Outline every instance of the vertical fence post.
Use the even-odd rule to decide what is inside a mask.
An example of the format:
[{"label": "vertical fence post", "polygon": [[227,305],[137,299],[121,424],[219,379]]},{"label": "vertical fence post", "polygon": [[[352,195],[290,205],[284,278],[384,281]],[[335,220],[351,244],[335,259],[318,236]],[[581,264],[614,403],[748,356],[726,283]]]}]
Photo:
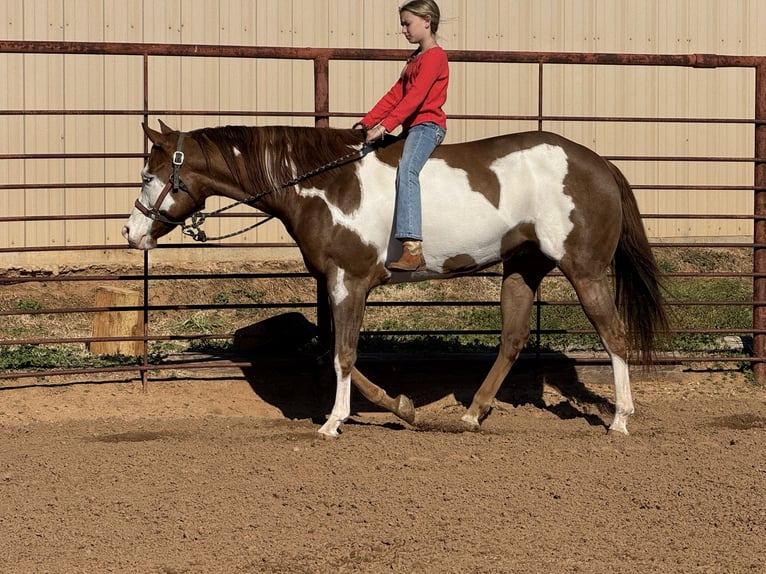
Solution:
[{"label": "vertical fence post", "polygon": [[[315,127],[320,128],[329,127],[329,58],[325,56],[317,56],[314,61],[315,119]],[[320,344],[329,349],[332,342],[332,319],[329,306],[329,295],[326,284],[322,281],[317,281],[316,291],[317,313],[317,322]]]},{"label": "vertical fence post", "polygon": [[318,56],[314,59],[314,78],[315,100],[315,127],[329,127],[329,59],[326,55]]},{"label": "vertical fence post", "polygon": [[761,332],[766,325],[766,271],[766,201],[766,146],[766,98],[766,60],[762,59],[756,66],[755,96],[754,197],[754,240],[753,267],[754,275],[753,296],[754,300],[753,313],[753,352],[755,361],[753,367],[755,381],[759,383],[766,383],[766,363],[762,362],[766,355],[766,334]]},{"label": "vertical fence post", "polygon": [[[540,364],[541,352],[541,340],[542,306],[543,297],[542,290],[542,283],[541,281],[536,290],[535,333],[535,378]],[[538,92],[537,115],[537,128],[539,132],[543,130],[544,97],[543,99],[544,83],[543,77],[544,69],[544,63],[538,63]]]},{"label": "vertical fence post", "polygon": [[[148,350],[149,344],[149,283],[148,279],[149,271],[149,258],[148,251],[143,251],[143,299],[142,303],[143,307],[143,350],[141,376],[141,387],[144,392],[148,390],[148,372],[149,354]],[[149,57],[148,53],[143,53],[143,118],[144,124],[148,126],[149,116],[148,117],[149,103]],[[144,155],[148,155],[148,138],[144,134],[143,141],[143,151]]]}]

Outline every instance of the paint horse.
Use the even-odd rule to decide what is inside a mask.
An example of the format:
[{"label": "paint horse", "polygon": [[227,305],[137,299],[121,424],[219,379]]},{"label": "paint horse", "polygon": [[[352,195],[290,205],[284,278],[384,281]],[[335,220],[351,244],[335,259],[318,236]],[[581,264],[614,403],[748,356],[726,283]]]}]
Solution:
[{"label": "paint horse", "polygon": [[[502,325],[499,354],[461,420],[475,430],[487,415],[497,392],[530,335],[529,318],[537,288],[544,276],[557,267],[566,275],[610,356],[614,376],[615,414],[609,429],[627,434],[627,419],[634,411],[629,378],[628,349],[637,349],[644,364],[651,361],[657,337],[666,327],[658,272],[631,188],[618,168],[591,150],[553,133],[527,132],[438,147],[421,172],[425,271],[393,274],[385,267],[401,250],[392,233],[395,204],[395,174],[403,143],[394,139],[370,147],[363,144],[362,131],[296,127],[218,127],[178,133],[161,122],[161,132],[142,126],[153,145],[141,175],[143,187],[122,233],[131,247],[147,250],[156,246],[157,239],[202,209],[208,196],[216,195],[249,204],[280,219],[297,244],[310,273],[327,287],[334,337],[335,405],[319,432],[334,437],[350,414],[350,384],[354,384],[367,399],[412,424],[416,418],[413,403],[404,395],[393,398],[356,369],[357,347],[368,292],[381,284],[456,277],[502,263],[501,305]],[[609,283],[610,268],[614,274],[614,290]]]}]

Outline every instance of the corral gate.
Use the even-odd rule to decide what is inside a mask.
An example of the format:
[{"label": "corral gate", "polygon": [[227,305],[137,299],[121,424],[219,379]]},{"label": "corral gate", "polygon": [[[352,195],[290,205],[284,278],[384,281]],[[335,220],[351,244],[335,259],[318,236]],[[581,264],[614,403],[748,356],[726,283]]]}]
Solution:
[{"label": "corral gate", "polygon": [[[766,58],[707,54],[669,55],[448,51],[451,62],[473,65],[495,64],[533,66],[536,73],[537,110],[530,114],[452,114],[453,120],[512,122],[565,132],[568,124],[599,126],[605,124],[670,124],[747,126],[753,155],[686,157],[659,154],[615,155],[599,151],[617,163],[684,163],[752,166],[752,184],[647,182],[630,178],[639,195],[643,190],[730,194],[741,192],[752,193],[754,209],[749,213],[676,211],[665,212],[643,209],[646,221],[710,220],[752,222],[752,242],[703,240],[654,243],[656,249],[672,247],[719,247],[752,249],[753,259],[753,277],[752,301],[719,301],[720,305],[753,306],[753,328],[720,333],[753,336],[752,361],[757,380],[766,381],[766,166]],[[331,63],[341,61],[402,61],[408,53],[398,50],[282,48],[232,46],[0,41],[0,54],[63,54],[81,57],[127,55],[141,60],[141,109],[55,109],[33,108],[1,109],[0,114],[9,118],[134,117],[137,133],[139,120],[147,122],[156,118],[234,117],[258,120],[284,118],[327,126],[333,119],[345,127],[363,111],[331,111]],[[754,108],[752,117],[696,117],[576,116],[546,113],[546,69],[558,66],[624,66],[707,69],[748,68],[754,71]],[[151,104],[151,66],[159,60],[175,58],[203,58],[293,60],[313,63],[314,109],[309,112],[241,110],[158,109]],[[0,249],[8,269],[17,261],[32,261],[39,256],[82,254],[110,254],[126,250],[117,231],[137,192],[139,182],[111,180],[105,170],[103,181],[92,182],[36,180],[25,172],[22,180],[8,181],[9,169],[0,190],[4,194],[20,193],[32,200],[37,192],[49,195],[62,191],[74,199],[65,210],[14,213],[11,209],[0,215],[0,222],[6,231],[3,235],[30,238],[29,230],[41,222],[49,226],[96,221],[102,222],[111,241],[93,242],[82,236],[79,241],[9,242]],[[143,335],[130,337],[14,337],[8,333],[0,343],[4,347],[23,345],[89,344],[94,342],[136,340],[146,343],[169,338],[150,335],[149,313],[160,307],[149,304],[150,282],[164,277],[152,274],[148,255],[143,256],[142,274],[116,277],[105,275],[81,275],[71,278],[64,274],[20,275],[6,274],[4,283],[66,281],[115,281],[143,285],[143,305],[118,309],[141,311],[145,319]],[[49,162],[74,162],[91,159],[129,163],[136,174],[147,149],[123,149],[111,142],[108,148],[85,153],[26,153],[21,149],[0,154],[2,162],[21,162],[25,167]],[[165,369],[166,365],[150,363],[145,344],[143,360],[139,366],[11,372],[6,377],[113,371],[139,371],[144,381],[150,371]],[[4,316],[106,312],[117,308],[82,307],[72,308],[63,307],[54,309],[2,309]],[[86,213],[90,190],[122,190],[101,213]],[[227,242],[226,248],[278,250],[293,247],[278,231],[278,241]],[[744,360],[727,356],[714,357],[674,356],[667,360],[677,362]],[[164,245],[169,250],[201,249],[181,242]],[[186,368],[209,368],[211,364],[185,363]],[[258,213],[238,214],[239,219],[261,217]],[[687,301],[680,305],[707,305],[711,302]],[[218,333],[208,337],[227,338],[231,333]],[[707,276],[744,276],[711,272]],[[182,308],[211,308],[210,304]],[[539,299],[538,309],[547,301]]]}]

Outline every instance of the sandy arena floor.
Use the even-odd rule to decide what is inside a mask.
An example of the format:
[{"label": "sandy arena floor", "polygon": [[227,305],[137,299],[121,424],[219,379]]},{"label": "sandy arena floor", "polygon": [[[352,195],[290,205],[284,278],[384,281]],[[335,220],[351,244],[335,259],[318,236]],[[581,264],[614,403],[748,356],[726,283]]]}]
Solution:
[{"label": "sandy arena floor", "polygon": [[606,435],[613,389],[598,373],[554,373],[507,383],[480,433],[455,432],[457,420],[488,365],[465,361],[438,368],[431,364],[371,364],[361,367],[391,392],[407,389],[419,408],[418,428],[410,427],[360,401],[339,440],[321,439],[315,432],[333,392],[302,366],[256,369],[240,377],[194,373],[151,383],[146,394],[137,382],[24,380],[3,382],[0,399],[0,573],[327,573],[591,573],[618,572],[751,573],[766,572],[766,392],[735,373],[685,373],[675,369],[633,384],[637,410],[629,437]]}]

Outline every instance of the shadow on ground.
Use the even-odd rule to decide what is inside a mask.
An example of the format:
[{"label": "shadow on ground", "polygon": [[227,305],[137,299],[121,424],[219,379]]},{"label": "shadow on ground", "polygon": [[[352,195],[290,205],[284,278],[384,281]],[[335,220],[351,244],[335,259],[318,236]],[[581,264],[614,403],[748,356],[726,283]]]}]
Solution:
[{"label": "shadow on ground", "polygon": [[[287,313],[239,330],[234,338],[235,346],[240,353],[246,353],[254,366],[243,369],[243,375],[260,398],[279,409],[287,418],[310,418],[319,422],[332,410],[335,393],[335,379],[331,357],[296,351],[300,347],[317,336],[316,326],[309,322],[300,313]],[[485,353],[393,353],[360,354],[356,367],[366,376],[393,397],[403,394],[411,398],[417,408],[438,402],[452,395],[457,403],[467,407],[490,369],[496,356]],[[573,360],[561,354],[551,353],[542,358],[521,356],[497,394],[497,401],[515,406],[530,404],[549,411],[563,419],[584,418],[593,426],[606,426],[599,413],[613,412],[612,403],[588,389],[580,379]],[[352,413],[374,411],[378,409],[356,392],[352,392]],[[544,399],[546,386],[561,394],[559,402]]]}]

